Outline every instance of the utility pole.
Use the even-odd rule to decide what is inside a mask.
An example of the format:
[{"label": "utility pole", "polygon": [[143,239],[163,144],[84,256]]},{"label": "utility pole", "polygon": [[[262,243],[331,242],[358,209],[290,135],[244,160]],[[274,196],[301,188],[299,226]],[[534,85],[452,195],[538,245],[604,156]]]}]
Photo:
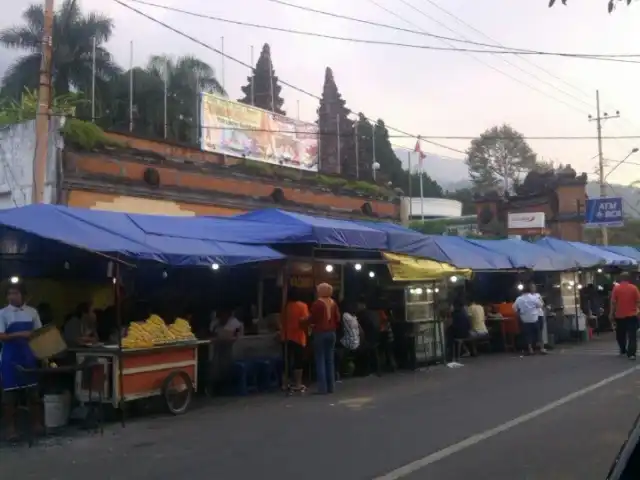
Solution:
[{"label": "utility pole", "polygon": [[51,72],[52,42],[54,7],[54,0],[45,0],[44,11],[44,20],[41,43],[41,63],[39,79],[38,102],[36,120],[36,145],[34,159],[33,172],[32,203],[43,203],[47,165],[49,134],[49,114],[51,98]]},{"label": "utility pole", "polygon": [[[597,114],[594,119],[590,114],[588,117],[590,121],[595,121],[597,127],[598,149],[598,154],[599,164],[598,168],[599,174],[600,196],[601,198],[607,196],[604,170],[604,160],[602,146],[602,122],[609,119],[620,118],[620,113],[618,110],[614,116],[609,116],[605,111],[601,116],[599,91],[596,89],[596,104]],[[608,243],[608,231],[606,226],[601,226],[602,244],[606,246]]]}]

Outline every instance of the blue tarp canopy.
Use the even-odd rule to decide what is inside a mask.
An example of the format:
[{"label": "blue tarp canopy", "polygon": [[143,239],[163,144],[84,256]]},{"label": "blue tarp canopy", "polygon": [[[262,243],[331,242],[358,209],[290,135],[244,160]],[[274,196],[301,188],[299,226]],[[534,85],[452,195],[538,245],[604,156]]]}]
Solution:
[{"label": "blue tarp canopy", "polygon": [[401,253],[408,249],[411,249],[415,244],[420,242],[424,237],[424,235],[414,230],[392,223],[368,221],[354,221],[353,223],[384,232],[387,234],[387,248],[389,251]]},{"label": "blue tarp canopy", "polygon": [[601,249],[607,250],[611,252],[631,258],[640,263],[640,251],[630,246],[600,246]]},{"label": "blue tarp canopy", "polygon": [[600,255],[607,266],[616,266],[620,267],[629,266],[637,266],[638,262],[634,259],[627,256],[621,255],[600,247],[601,246],[596,246],[579,242],[567,242],[579,249],[586,252],[592,253],[595,255]]},{"label": "blue tarp canopy", "polygon": [[571,242],[549,237],[546,237],[535,242],[536,245],[547,248],[575,261],[579,266],[581,268],[589,268],[606,264],[606,260],[601,253],[588,251],[584,249],[579,248]]},{"label": "blue tarp canopy", "polygon": [[577,268],[581,266],[574,260],[568,256],[562,255],[552,250],[526,241],[513,239],[504,239],[502,240],[467,240],[470,242],[494,252],[502,254],[508,257],[514,267],[539,271],[563,271]]},{"label": "blue tarp canopy", "polygon": [[[2,254],[12,253],[42,255],[42,241],[34,238],[52,240],[88,251],[114,255],[122,255],[139,260],[151,260],[174,265],[203,265],[215,263],[223,265],[231,265],[259,261],[281,259],[283,255],[266,246],[244,245],[238,243],[220,242],[189,237],[188,229],[184,228],[180,237],[168,235],[158,228],[156,232],[148,233],[138,227],[128,214],[79,209],[52,205],[32,205],[28,206],[0,211],[0,236],[2,243]],[[181,218],[157,216],[158,224],[165,220],[168,225]],[[149,215],[135,215],[136,218],[153,217]]]},{"label": "blue tarp canopy", "polygon": [[306,242],[310,241],[320,245],[337,246],[353,248],[380,250],[387,250],[387,234],[383,231],[350,221],[323,218],[275,209],[264,209],[232,217],[235,219],[262,224],[264,229],[270,229],[275,232],[282,228],[291,227],[304,229]]},{"label": "blue tarp canopy", "polygon": [[423,235],[421,240],[404,249],[400,253],[427,258],[453,265],[459,268],[466,268],[479,271],[502,270],[511,270],[516,269],[507,256],[475,244],[461,237],[449,236]]}]

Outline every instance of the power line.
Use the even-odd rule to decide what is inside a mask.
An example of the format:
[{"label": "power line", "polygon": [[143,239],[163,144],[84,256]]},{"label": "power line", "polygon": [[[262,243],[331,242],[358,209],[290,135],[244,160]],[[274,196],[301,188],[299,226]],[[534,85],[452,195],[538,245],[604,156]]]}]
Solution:
[{"label": "power line", "polygon": [[[555,74],[549,70],[543,67],[531,59],[531,57],[516,55],[523,61],[531,65],[535,68],[560,82],[579,94],[592,100],[592,93],[587,93],[583,89]],[[501,43],[448,10],[443,7],[433,0],[424,0],[455,20],[462,25],[472,30],[491,42],[500,47],[507,48]],[[594,108],[591,101],[588,102],[571,93],[556,86],[557,90],[585,105],[589,106],[589,108]],[[632,127],[635,131],[640,130],[631,121],[622,116],[622,121]]]},{"label": "power line", "polygon": [[228,19],[168,6],[142,0],[126,0],[126,1],[199,18],[253,28],[269,30],[278,32],[346,42],[383,46],[390,46],[425,50],[497,55],[522,55],[555,56],[566,58],[619,62],[624,63],[640,64],[640,60],[632,60],[611,56],[595,54],[580,54],[556,52],[516,50],[495,50],[475,49],[455,47],[444,47],[377,40],[338,36],[315,32],[305,31]]},{"label": "power line", "polygon": [[[471,40],[444,36],[435,34],[421,30],[413,30],[382,23],[367,20],[317,9],[300,5],[293,4],[282,0],[265,0],[270,2],[297,9],[308,12],[322,15],[344,20],[393,30],[443,40],[473,45],[506,50],[522,52],[537,53],[535,50],[516,47],[505,47],[491,38],[492,44],[488,43],[478,42]],[[640,55],[630,54],[596,54],[596,56],[619,58],[628,57],[640,57]],[[580,56],[591,56],[594,54],[574,54]],[[445,12],[445,10],[434,4],[435,6]]]},{"label": "power line", "polygon": [[[509,73],[494,66],[482,59],[468,52],[466,54],[478,62],[496,72],[510,79],[559,103],[561,103],[573,110],[581,111],[584,114],[589,113],[579,109],[567,102],[552,95],[537,87],[517,78]],[[405,18],[396,12],[383,6],[375,0],[369,0],[370,3],[394,17],[416,28],[422,29],[421,27],[412,21]],[[456,34],[459,34],[442,22],[432,17],[423,11],[408,4],[406,4],[411,6],[414,10],[424,16],[428,19],[440,25],[444,28]],[[443,43],[452,46],[451,42],[442,39]]]},{"label": "power line", "polygon": [[[451,12],[432,0],[424,0],[439,10],[455,20],[462,25],[475,32],[492,42],[499,47],[506,48],[504,45],[464,20]],[[584,96],[591,97],[591,94],[586,94],[585,92],[566,81],[528,58],[524,56],[516,55],[522,60],[528,63],[534,67],[578,92]],[[575,95],[564,90],[554,85],[555,89],[563,93],[567,96],[575,99],[579,102],[591,108],[593,107],[592,103],[584,100]],[[518,67],[517,68],[533,77],[540,79],[537,76]],[[546,83],[543,79],[539,80]]]}]

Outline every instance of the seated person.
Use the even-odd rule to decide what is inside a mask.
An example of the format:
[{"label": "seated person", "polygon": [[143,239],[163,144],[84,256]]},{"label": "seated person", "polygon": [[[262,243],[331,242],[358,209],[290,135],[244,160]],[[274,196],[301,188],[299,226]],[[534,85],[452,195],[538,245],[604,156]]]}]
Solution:
[{"label": "seated person", "polygon": [[447,360],[452,362],[455,343],[455,339],[465,339],[470,338],[471,320],[465,308],[464,303],[461,299],[455,299],[451,313],[451,322],[445,332],[447,348]]},{"label": "seated person", "polygon": [[90,302],[83,302],[78,305],[75,312],[68,320],[63,329],[63,334],[66,344],[71,346],[89,345],[98,342],[97,324],[95,315]]},{"label": "seated person", "polygon": [[485,336],[489,333],[485,322],[486,318],[484,308],[474,300],[469,300],[467,307],[467,313],[470,318],[471,324],[470,334],[472,337],[477,336]]}]

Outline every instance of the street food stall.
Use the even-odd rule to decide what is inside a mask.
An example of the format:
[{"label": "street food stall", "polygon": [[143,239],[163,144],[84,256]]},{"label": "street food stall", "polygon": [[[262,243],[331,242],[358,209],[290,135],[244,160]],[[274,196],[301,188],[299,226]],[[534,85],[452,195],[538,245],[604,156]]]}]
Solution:
[{"label": "street food stall", "polygon": [[80,370],[76,375],[75,391],[77,400],[81,402],[98,402],[110,404],[115,408],[120,408],[124,403],[159,396],[163,397],[166,407],[170,413],[179,414],[186,412],[197,389],[198,347],[209,342],[196,340],[187,321],[179,318],[172,324],[167,326],[161,318],[153,314],[145,322],[134,322],[128,327],[126,335],[121,339],[121,345],[97,345],[74,349],[77,365],[83,365],[92,360],[91,375],[83,374]]},{"label": "street food stall", "polygon": [[401,285],[404,291],[405,333],[410,340],[409,347],[411,351],[412,363],[430,363],[444,361],[445,353],[445,329],[444,320],[439,314],[439,300],[446,298],[448,284],[454,284],[471,275],[471,271],[466,269],[459,269],[445,263],[403,255],[388,253],[384,253],[393,281]]}]

